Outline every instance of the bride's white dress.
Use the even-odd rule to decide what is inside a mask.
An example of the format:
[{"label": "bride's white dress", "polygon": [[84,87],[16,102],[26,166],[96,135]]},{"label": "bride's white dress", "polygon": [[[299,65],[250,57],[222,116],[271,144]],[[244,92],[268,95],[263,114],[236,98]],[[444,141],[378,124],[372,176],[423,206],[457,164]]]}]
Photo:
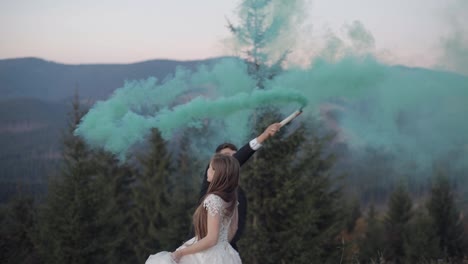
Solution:
[{"label": "bride's white dress", "polygon": [[[233,249],[228,240],[229,227],[231,223],[232,217],[226,215],[225,210],[228,205],[222,198],[213,194],[209,194],[203,202],[203,205],[212,216],[218,214],[221,216],[220,227],[217,244],[209,249],[193,254],[184,256],[180,259],[179,264],[241,264],[241,260],[238,253]],[[172,259],[170,252],[164,251],[154,255],[150,255],[145,264],[172,264],[176,263]],[[192,238],[177,249],[178,250],[197,242],[196,238]]]}]

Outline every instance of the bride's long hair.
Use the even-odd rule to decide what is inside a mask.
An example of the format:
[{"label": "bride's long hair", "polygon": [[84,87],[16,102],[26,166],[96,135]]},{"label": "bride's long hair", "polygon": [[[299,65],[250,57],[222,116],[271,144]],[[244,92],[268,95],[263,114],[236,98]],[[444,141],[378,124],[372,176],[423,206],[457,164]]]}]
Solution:
[{"label": "bride's long hair", "polygon": [[[240,166],[238,160],[232,156],[220,154],[215,154],[211,160],[211,165],[214,170],[214,174],[205,196],[200,200],[203,201],[210,194],[215,194],[221,197],[226,202],[229,204],[225,211],[228,215],[232,215],[237,205],[237,189],[239,182],[239,174]],[[193,216],[193,222],[195,230],[195,234],[199,240],[207,235],[207,211],[204,207],[202,202],[196,210]]]}]

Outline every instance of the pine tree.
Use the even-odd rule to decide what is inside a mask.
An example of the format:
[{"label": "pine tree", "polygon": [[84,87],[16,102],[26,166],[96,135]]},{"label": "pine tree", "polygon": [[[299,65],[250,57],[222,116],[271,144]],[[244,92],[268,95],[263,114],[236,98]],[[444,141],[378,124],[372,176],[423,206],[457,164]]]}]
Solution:
[{"label": "pine tree", "polygon": [[41,263],[34,246],[32,237],[34,233],[34,229],[36,225],[36,207],[32,198],[19,192],[5,206],[2,206],[0,213],[1,217],[0,222],[0,262],[5,264],[22,263],[26,264]]},{"label": "pine tree", "polygon": [[[289,210],[289,206],[294,204],[295,200],[293,196],[300,194],[300,192],[296,192],[298,175],[289,175],[287,164],[292,162],[300,140],[293,146],[280,142],[279,138],[285,133],[280,130],[279,134],[268,140],[262,150],[257,153],[253,160],[242,169],[241,185],[245,190],[248,202],[248,212],[246,224],[246,231],[239,243],[243,257],[248,263],[279,263],[281,257],[279,251],[283,245],[276,235],[284,231],[286,225],[282,226],[278,219],[284,219]],[[262,120],[258,123],[257,132],[262,130],[263,127],[274,119],[279,119],[276,115],[272,114],[269,116],[265,115]],[[282,187],[289,188],[289,193],[281,193]],[[302,133],[295,133],[291,135],[297,137],[302,136]],[[282,198],[281,195],[288,195]]]},{"label": "pine tree", "polygon": [[97,213],[95,223],[97,227],[96,239],[100,246],[95,261],[110,263],[129,263],[137,261],[132,249],[133,245],[133,241],[129,240],[130,234],[129,228],[131,224],[130,220],[131,198],[131,185],[134,180],[132,173],[128,165],[120,163],[114,155],[104,151],[97,151],[94,159],[96,171],[96,175],[94,181],[94,188],[97,197],[96,201],[99,209]]},{"label": "pine tree", "polygon": [[35,236],[35,243],[46,263],[96,263],[100,262],[127,263],[135,259],[131,250],[132,243],[128,240],[129,234],[128,225],[129,227],[130,189],[132,177],[128,168],[118,162],[114,155],[103,151],[90,149],[81,138],[74,136],[73,132],[85,112],[80,106],[78,95],[76,95],[72,104],[73,109],[70,114],[69,125],[63,136],[63,161],[60,173],[50,179],[49,189],[45,203],[40,209],[38,231]]},{"label": "pine tree", "polygon": [[[295,132],[287,135],[282,131],[266,142],[264,149],[258,152],[250,163],[242,170],[241,185],[246,192],[248,203],[248,210],[245,235],[238,243],[245,263],[302,263],[338,261],[340,253],[337,249],[336,238],[343,225],[340,201],[341,193],[332,184],[330,169],[334,163],[334,158],[326,153],[328,140],[309,133],[305,125],[301,125]],[[288,10],[296,10],[303,4],[301,0],[284,2],[267,0],[244,0],[241,4],[239,15],[240,21],[238,26],[229,23],[229,28],[245,53],[245,59],[249,66],[248,72],[256,81],[257,88],[266,89],[266,83],[282,71],[282,64],[289,53],[287,49],[275,54],[271,52],[276,42],[285,40],[283,33],[288,31],[291,24],[297,26],[299,21],[283,10],[281,4],[288,5]],[[281,119],[276,109],[257,109],[254,117],[255,135],[262,132],[270,124]]]},{"label": "pine tree", "polygon": [[467,253],[467,246],[463,224],[460,217],[460,213],[456,206],[454,194],[453,190],[450,185],[449,179],[441,173],[437,173],[435,180],[431,190],[431,195],[427,205],[428,212],[433,222],[433,227],[439,240],[439,250],[441,254],[440,258],[459,260]]},{"label": "pine tree", "polygon": [[[329,261],[339,261],[340,252],[337,248],[337,242],[336,238],[343,226],[340,204],[340,191],[333,189],[329,171],[334,161],[333,157],[325,155],[326,140],[315,137],[306,137],[307,128],[303,125],[294,132],[288,136],[281,132],[265,144],[264,149],[258,152],[255,157],[242,172],[241,184],[246,191],[248,202],[248,212],[246,233],[239,243],[243,258],[248,263],[310,263],[315,260],[317,264]],[[274,120],[278,120],[278,116],[272,112],[263,116],[257,127],[263,127]]]},{"label": "pine tree", "polygon": [[384,253],[385,258],[393,261],[396,263],[403,263],[406,254],[404,247],[404,245],[408,236],[408,224],[412,215],[412,201],[406,189],[403,184],[398,184],[396,190],[391,195],[389,203],[389,207],[385,221],[385,226],[386,240],[387,247]]},{"label": "pine tree", "polygon": [[384,234],[384,230],[382,224],[378,218],[374,205],[371,205],[366,219],[367,223],[367,228],[365,232],[364,236],[359,242],[359,257],[360,263],[378,263],[378,262],[382,255],[385,247]]},{"label": "pine tree", "polygon": [[[286,18],[274,11],[279,8],[272,6],[280,2],[273,3],[271,0],[243,0],[240,5],[239,14],[239,24],[235,25],[228,20],[228,26],[231,32],[244,53],[246,54],[245,58],[248,64],[248,69],[249,73],[256,81],[256,86],[261,89],[265,88],[264,85],[266,80],[271,79],[281,71],[281,66],[286,59],[289,52],[288,47],[280,51],[278,56],[273,56],[271,49],[274,44],[280,41],[284,42],[287,37],[281,34],[288,31],[288,22],[292,23],[296,22],[296,27],[301,22],[290,17]],[[289,0],[288,7],[298,7],[302,5],[304,1],[298,0]]]},{"label": "pine tree", "polygon": [[171,158],[166,146],[166,143],[157,129],[153,129],[149,141],[149,152],[145,155],[139,156],[139,161],[141,165],[141,169],[135,172],[136,181],[133,190],[133,200],[131,233],[132,231],[134,245],[133,250],[138,262],[142,263],[147,259],[150,254],[163,250],[172,250],[168,247],[172,245],[170,233],[167,229],[171,225],[171,220],[168,216],[170,205],[170,197],[168,191],[170,181],[169,178],[173,169],[171,165]]},{"label": "pine tree", "polygon": [[41,255],[46,263],[92,263],[99,246],[94,236],[98,232],[95,221],[98,209],[96,202],[96,194],[92,187],[93,171],[93,159],[92,152],[81,139],[74,136],[73,132],[85,112],[81,110],[78,96],[76,95],[72,103],[73,111],[71,112],[67,130],[64,134],[63,145],[63,163],[60,174],[50,180],[46,201],[40,211],[39,220],[39,232],[35,243],[40,251]]},{"label": "pine tree", "polygon": [[357,198],[353,198],[348,205],[348,202],[346,208],[347,210],[345,222],[346,227],[346,231],[349,233],[353,231],[355,227],[356,223],[356,222],[361,216],[361,212],[359,200]]},{"label": "pine tree", "polygon": [[178,143],[177,151],[175,161],[175,169],[171,179],[171,189],[170,194],[171,206],[167,215],[171,218],[171,223],[168,229],[169,236],[168,240],[170,243],[168,249],[174,249],[190,238],[189,234],[192,227],[192,216],[196,208],[198,195],[196,188],[201,181],[198,177],[197,173],[199,170],[196,165],[198,164],[195,156],[191,154],[189,136],[190,130],[187,130],[182,136]]},{"label": "pine tree", "polygon": [[335,263],[339,262],[344,249],[340,249],[340,242],[337,238],[344,227],[345,212],[344,203],[341,196],[341,189],[338,188],[340,179],[331,173],[331,169],[335,163],[335,159],[334,155],[327,153],[327,147],[332,137],[321,137],[312,134],[306,138],[301,145],[303,153],[298,152],[297,157],[302,163],[293,173],[301,174],[300,190],[304,192],[304,203],[297,204],[299,210],[296,218],[300,219],[300,225],[295,225],[293,221],[291,225],[296,228],[296,236],[301,238],[301,246],[298,248],[297,257],[291,255],[290,259],[296,259],[297,263]]},{"label": "pine tree", "polygon": [[426,212],[419,210],[415,215],[409,224],[409,233],[408,237],[405,242],[405,259],[406,263],[428,263],[432,260],[437,260],[439,255],[439,240],[435,231],[434,226],[432,219],[428,216]]}]

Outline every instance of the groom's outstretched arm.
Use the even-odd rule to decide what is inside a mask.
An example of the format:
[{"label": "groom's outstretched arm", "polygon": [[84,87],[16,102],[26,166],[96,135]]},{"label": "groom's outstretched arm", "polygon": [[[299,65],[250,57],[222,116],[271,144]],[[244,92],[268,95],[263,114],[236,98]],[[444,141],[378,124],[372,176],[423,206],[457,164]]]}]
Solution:
[{"label": "groom's outstretched arm", "polygon": [[[281,123],[273,123],[266,128],[260,135],[253,139],[242,147],[235,153],[233,155],[239,162],[241,167],[245,162],[249,160],[252,155],[262,146],[262,143],[266,141],[269,137],[273,136],[278,132],[281,127]],[[208,165],[204,172],[203,180],[201,188],[199,195],[199,202],[206,193],[208,189],[209,183],[207,180],[207,173]]]},{"label": "groom's outstretched arm", "polygon": [[242,166],[259,148],[261,148],[263,142],[264,142],[270,137],[274,135],[279,131],[281,127],[281,123],[275,123],[270,125],[266,128],[264,132],[263,132],[255,138],[253,139],[242,147],[235,153],[233,155],[239,162],[240,166]]}]

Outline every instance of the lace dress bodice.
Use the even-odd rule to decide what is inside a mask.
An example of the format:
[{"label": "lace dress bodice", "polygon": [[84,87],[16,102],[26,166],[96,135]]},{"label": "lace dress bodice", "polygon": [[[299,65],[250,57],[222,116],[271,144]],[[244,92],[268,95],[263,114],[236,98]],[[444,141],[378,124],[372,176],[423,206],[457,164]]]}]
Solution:
[{"label": "lace dress bodice", "polygon": [[203,205],[206,209],[208,214],[213,216],[220,215],[220,229],[218,237],[218,244],[223,243],[223,242],[228,243],[228,238],[230,223],[231,225],[232,216],[227,214],[226,209],[229,205],[220,197],[214,194],[209,194],[203,202]]}]

